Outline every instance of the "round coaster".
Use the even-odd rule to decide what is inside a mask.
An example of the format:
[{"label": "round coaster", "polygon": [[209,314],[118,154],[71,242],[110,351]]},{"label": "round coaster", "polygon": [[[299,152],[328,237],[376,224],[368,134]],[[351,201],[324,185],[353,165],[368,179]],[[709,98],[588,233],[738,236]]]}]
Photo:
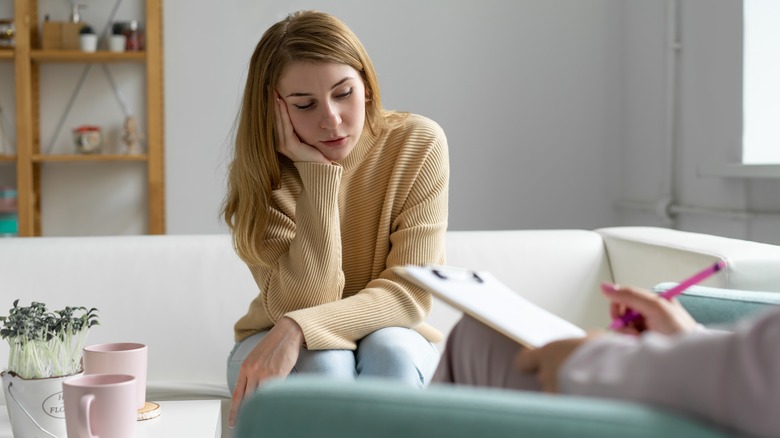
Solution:
[{"label": "round coaster", "polygon": [[152,419],[158,417],[161,413],[161,409],[160,405],[154,402],[149,402],[147,401],[142,409],[137,410],[137,420],[142,421]]}]

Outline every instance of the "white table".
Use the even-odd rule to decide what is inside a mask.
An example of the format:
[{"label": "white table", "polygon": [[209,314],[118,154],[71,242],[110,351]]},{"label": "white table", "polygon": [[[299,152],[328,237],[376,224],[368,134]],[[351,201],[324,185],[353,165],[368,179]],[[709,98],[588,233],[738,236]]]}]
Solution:
[{"label": "white table", "polygon": [[[187,401],[160,401],[161,413],[159,417],[149,420],[137,422],[136,438],[221,438],[221,402],[217,400],[189,400]],[[10,424],[6,407],[0,404],[0,438],[13,438]]]}]

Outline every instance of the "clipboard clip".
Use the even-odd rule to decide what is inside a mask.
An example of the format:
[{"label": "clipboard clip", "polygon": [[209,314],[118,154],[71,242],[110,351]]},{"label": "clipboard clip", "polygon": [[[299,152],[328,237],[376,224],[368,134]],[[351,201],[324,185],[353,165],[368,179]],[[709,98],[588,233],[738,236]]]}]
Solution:
[{"label": "clipboard clip", "polygon": [[453,270],[449,269],[445,271],[445,270],[438,268],[431,268],[431,271],[434,275],[443,280],[470,281],[474,281],[477,283],[484,283],[484,281],[475,271],[465,270]]}]

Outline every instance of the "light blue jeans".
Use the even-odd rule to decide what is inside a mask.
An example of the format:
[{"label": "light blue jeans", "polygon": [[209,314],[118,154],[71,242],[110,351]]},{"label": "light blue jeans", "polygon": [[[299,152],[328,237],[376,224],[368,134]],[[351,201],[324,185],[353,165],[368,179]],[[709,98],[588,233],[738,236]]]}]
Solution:
[{"label": "light blue jeans", "polygon": [[[311,351],[302,347],[297,363],[290,374],[316,373],[337,378],[355,379],[362,377],[379,377],[390,378],[417,388],[422,388],[427,385],[438,364],[439,354],[435,346],[414,330],[400,327],[389,327],[373,332],[357,342],[357,350],[319,350]],[[234,389],[241,365],[252,350],[269,331],[263,331],[246,338],[235,345],[228,358],[227,379],[231,394]]]}]

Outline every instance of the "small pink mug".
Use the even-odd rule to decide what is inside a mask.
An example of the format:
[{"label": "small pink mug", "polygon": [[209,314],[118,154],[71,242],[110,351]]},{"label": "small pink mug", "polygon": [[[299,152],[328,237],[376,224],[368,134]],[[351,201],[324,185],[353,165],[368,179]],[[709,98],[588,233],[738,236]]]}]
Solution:
[{"label": "small pink mug", "polygon": [[136,399],[136,388],[135,377],[128,375],[106,374],[94,374],[75,377],[63,381],[63,392],[66,428],[68,438],[134,438],[137,418]]},{"label": "small pink mug", "polygon": [[148,349],[146,345],[138,343],[107,343],[87,346],[83,352],[83,366],[85,375],[94,374],[125,374],[135,377],[136,383],[136,409],[141,409],[145,406],[147,374]]}]

